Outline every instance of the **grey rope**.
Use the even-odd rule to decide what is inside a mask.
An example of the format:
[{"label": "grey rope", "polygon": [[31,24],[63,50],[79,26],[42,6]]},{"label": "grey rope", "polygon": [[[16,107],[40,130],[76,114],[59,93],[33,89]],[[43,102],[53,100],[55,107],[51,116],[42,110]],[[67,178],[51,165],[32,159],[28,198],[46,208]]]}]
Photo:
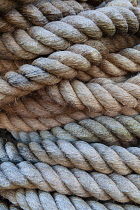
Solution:
[{"label": "grey rope", "polygon": [[73,194],[82,197],[90,197],[92,196],[100,200],[108,200],[113,199],[119,202],[125,203],[131,200],[136,203],[140,204],[140,194],[139,185],[140,175],[136,174],[132,174],[125,176],[118,174],[114,173],[107,175],[100,173],[96,172],[92,172],[88,173],[85,171],[74,168],[70,170],[64,166],[56,165],[51,167],[47,164],[39,162],[34,165],[28,162],[24,161],[19,163],[16,165],[10,162],[3,162],[0,166],[1,170],[0,171],[1,180],[0,178],[0,189],[3,190],[13,189],[20,188],[26,188],[31,189],[36,188],[47,192],[51,192],[55,191],[64,194],[69,195]]},{"label": "grey rope", "polygon": [[121,115],[113,118],[111,117],[103,116],[97,117],[93,119],[88,119],[80,120],[80,121],[76,123],[76,122],[67,123],[64,127],[60,127],[58,126],[53,128],[49,131],[46,130],[37,132],[18,132],[10,131],[16,140],[20,141],[24,143],[28,143],[32,141],[35,141],[41,143],[42,139],[44,140],[48,139],[57,141],[55,140],[59,139],[62,140],[75,141],[79,139],[82,140],[89,142],[103,142],[107,144],[108,145],[118,144],[118,145],[122,144],[122,145],[127,147],[131,145],[136,145],[137,141],[140,137],[140,115],[137,115],[132,117],[128,116]]},{"label": "grey rope", "polygon": [[0,162],[10,161],[14,163],[19,163],[24,160],[28,161],[32,163],[43,162],[51,165],[55,165],[59,164],[66,167],[71,168],[75,167],[86,171],[95,170],[101,173],[108,174],[114,171],[119,174],[124,175],[130,174],[133,171],[140,174],[140,147],[130,147],[126,149],[120,146],[113,146],[109,147],[99,143],[94,143],[90,144],[82,141],[77,141],[72,143],[65,140],[58,140],[56,144],[50,140],[44,140],[41,144],[36,142],[31,142],[28,147],[25,143],[19,143],[15,144],[11,142],[4,143],[4,139],[0,139],[0,152],[1,150],[0,158]]},{"label": "grey rope", "polygon": [[8,199],[13,203],[20,206],[23,210],[36,210],[34,209],[43,210],[51,210],[49,209],[58,210],[86,210],[140,210],[140,206],[139,205],[127,204],[122,204],[122,205],[114,203],[113,201],[101,203],[91,198],[87,200],[88,199],[83,199],[79,197],[75,196],[66,196],[59,193],[54,193],[52,194],[39,190],[40,191],[24,189],[20,189],[15,191],[14,190],[4,191],[0,193],[2,195]]}]

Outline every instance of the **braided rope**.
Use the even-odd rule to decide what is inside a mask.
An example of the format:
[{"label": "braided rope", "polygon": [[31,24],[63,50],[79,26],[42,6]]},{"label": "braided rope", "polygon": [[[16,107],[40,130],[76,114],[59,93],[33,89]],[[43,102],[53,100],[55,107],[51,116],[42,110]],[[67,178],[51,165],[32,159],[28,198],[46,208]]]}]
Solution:
[{"label": "braided rope", "polygon": [[59,164],[66,167],[71,168],[76,167],[76,168],[88,171],[91,170],[95,170],[101,173],[108,174],[114,171],[119,174],[124,175],[128,175],[133,171],[140,174],[140,148],[136,147],[130,147],[126,149],[122,147],[118,146],[114,146],[110,147],[98,143],[90,144],[83,141],[69,142],[66,140],[58,140],[56,143],[50,140],[44,140],[41,144],[37,142],[31,142],[28,147],[25,143],[19,143],[16,145],[11,142],[6,142],[2,139],[0,139],[0,147],[1,151],[0,158],[0,162],[5,162],[9,161],[15,163],[19,163],[24,160],[34,163],[41,162],[46,163],[53,166]]},{"label": "braided rope", "polygon": [[[66,16],[69,15],[75,15],[85,10],[81,4],[73,0],[69,1],[65,1],[59,0],[55,1],[53,0],[49,1],[43,0],[42,1],[38,1],[34,4],[30,4],[24,5],[19,8],[10,11],[0,18],[1,25],[0,26],[0,32],[11,32],[15,30],[15,28],[20,28],[25,30],[33,25],[39,26],[43,26],[49,22],[50,21],[60,20],[61,18]],[[91,9],[89,8],[91,7],[87,8],[85,9]]]},{"label": "braided rope", "polygon": [[116,204],[113,202],[107,202],[101,203],[96,201],[92,199],[84,199],[74,196],[66,196],[59,193],[55,193],[51,194],[40,190],[38,192],[35,190],[20,189],[15,191],[13,190],[5,191],[1,192],[2,195],[8,199],[13,203],[20,206],[23,210],[29,210],[37,208],[39,210],[46,210],[50,209],[57,210],[67,210],[65,209],[74,210],[78,210],[82,209],[91,210],[115,210],[113,209],[122,210],[140,210],[140,209],[139,205],[125,204],[124,205]]},{"label": "braided rope", "polygon": [[[14,31],[14,34],[8,33],[4,33],[1,38],[3,47],[8,55],[9,52],[18,57],[23,58],[23,55],[25,56],[24,58],[34,56],[35,52],[44,48],[45,54],[49,54],[54,50],[66,50],[72,43],[84,43],[90,37],[97,39],[101,38],[104,33],[108,35],[113,36],[117,30],[120,33],[125,33],[125,34],[129,31],[135,33],[139,30],[139,9],[134,9],[135,14],[130,10],[126,8],[122,7],[107,7],[105,8],[99,9],[95,11],[94,10],[90,10],[79,13],[79,15],[68,16],[64,18],[59,21],[54,21],[47,24],[43,27],[37,26],[30,27],[27,32],[21,29]],[[33,51],[32,48],[37,49]]]},{"label": "braided rope", "polygon": [[120,175],[115,173],[108,175],[103,174],[95,172],[88,173],[85,171],[74,168],[70,170],[65,167],[58,165],[52,167],[44,163],[39,162],[34,165],[28,162],[24,161],[19,163],[16,165],[10,162],[3,162],[0,166],[1,168],[0,173],[1,177],[0,184],[0,190],[9,189],[14,189],[22,187],[30,189],[35,188],[49,192],[56,191],[63,194],[74,194],[81,197],[90,197],[92,196],[100,200],[108,200],[113,199],[116,201],[125,203],[131,200],[139,204],[140,202],[140,198],[139,183],[140,175],[132,174],[125,176]]},{"label": "braided rope", "polygon": [[[81,119],[82,117],[83,116],[83,120],[79,119],[79,123],[73,122],[65,124],[63,128],[58,125],[55,126],[49,131],[46,130],[37,132],[22,132],[15,132],[13,128],[11,132],[11,133],[16,140],[27,144],[33,141],[40,143],[44,140],[48,139],[49,140],[54,140],[52,141],[61,140],[74,141],[79,139],[82,140],[89,142],[104,142],[109,145],[111,145],[115,144],[120,145],[120,144],[126,147],[130,146],[131,145],[136,145],[138,137],[139,139],[140,137],[140,115],[134,116],[133,117],[121,115],[113,118],[105,116],[95,117],[97,118],[91,119],[84,119],[88,117],[84,115],[84,112],[82,116],[82,111],[81,113]],[[78,111],[77,116],[77,121],[80,114]],[[74,114],[76,118],[76,114],[74,113]]]}]

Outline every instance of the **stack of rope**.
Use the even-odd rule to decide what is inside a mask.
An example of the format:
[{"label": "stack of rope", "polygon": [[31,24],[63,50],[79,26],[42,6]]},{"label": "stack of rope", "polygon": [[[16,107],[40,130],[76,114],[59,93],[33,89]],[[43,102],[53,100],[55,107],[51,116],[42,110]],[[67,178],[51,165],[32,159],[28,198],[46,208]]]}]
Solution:
[{"label": "stack of rope", "polygon": [[5,210],[96,210],[140,210],[140,150],[139,146],[140,132],[140,28],[140,9],[137,5],[138,0],[119,0],[107,1],[97,0],[93,1],[79,0],[0,0],[0,124],[0,197],[0,209]]}]

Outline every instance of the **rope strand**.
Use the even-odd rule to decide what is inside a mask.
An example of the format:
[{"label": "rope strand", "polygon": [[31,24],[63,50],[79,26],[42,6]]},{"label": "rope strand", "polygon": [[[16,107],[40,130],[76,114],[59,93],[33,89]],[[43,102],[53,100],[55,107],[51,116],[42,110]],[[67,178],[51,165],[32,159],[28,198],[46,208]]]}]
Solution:
[{"label": "rope strand", "polygon": [[138,204],[140,203],[139,178],[140,175],[132,174],[125,176],[120,175],[115,173],[108,175],[103,174],[95,172],[88,173],[84,171],[74,168],[70,170],[63,166],[57,165],[52,167],[44,163],[39,162],[34,165],[28,162],[24,161],[19,163],[15,166],[12,162],[4,162],[0,165],[2,170],[0,171],[1,177],[0,188],[1,190],[8,189],[14,189],[22,187],[30,189],[35,188],[46,191],[47,192],[51,192],[56,191],[60,193],[69,195],[74,194],[81,197],[90,197],[92,196],[100,200],[108,200],[113,199],[116,201],[125,203],[131,200]]},{"label": "rope strand", "polygon": [[59,193],[55,193],[51,194],[43,191],[29,190],[24,189],[20,189],[15,191],[13,190],[5,191],[1,192],[2,196],[6,197],[7,199],[11,200],[12,203],[16,203],[16,205],[18,205],[24,210],[30,210],[36,208],[38,208],[38,210],[43,210],[41,209],[48,210],[46,209],[63,210],[67,209],[76,210],[82,209],[93,210],[97,209],[104,210],[112,210],[116,209],[125,210],[138,210],[140,209],[139,205],[125,204],[121,205],[119,204],[115,204],[113,201],[101,203],[90,198],[91,199],[83,199],[79,197],[73,196],[66,196]]},{"label": "rope strand", "polygon": [[[9,52],[22,59],[24,54],[26,54],[34,56],[29,45],[38,47],[41,46],[49,50],[48,53],[46,51],[45,54],[51,54],[50,48],[54,50],[66,50],[72,43],[79,44],[86,42],[88,39],[88,37],[95,39],[100,39],[104,33],[112,37],[117,31],[121,34],[121,33],[125,34],[129,31],[134,34],[138,31],[139,27],[139,23],[137,17],[139,14],[139,9],[134,13],[130,10],[126,8],[122,7],[107,7],[105,8],[99,9],[95,11],[94,10],[90,10],[82,12],[77,15],[68,16],[64,18],[59,21],[54,21],[47,24],[43,27],[37,26],[30,27],[27,32],[21,29],[16,30],[13,34],[9,33],[3,33],[1,39],[4,45],[3,48],[5,47],[7,51],[7,55]],[[23,56],[22,54],[23,50]]]},{"label": "rope strand", "polygon": [[[57,21],[64,17],[68,15],[75,15],[85,10],[81,4],[73,0],[71,1],[60,1],[62,0],[56,1],[52,1],[54,0],[48,1],[43,0],[41,1],[37,1],[33,4],[28,4],[24,5],[19,8],[10,11],[3,16],[0,20],[1,21],[0,32],[11,32],[15,30],[15,28],[20,28],[25,30],[33,25],[39,26],[43,26],[49,22],[50,21]],[[89,5],[86,9],[90,9]]]},{"label": "rope strand", "polygon": [[133,171],[140,174],[140,148],[134,147],[130,147],[126,149],[120,146],[114,146],[108,147],[103,144],[95,143],[90,144],[83,141],[69,142],[66,140],[58,140],[56,143],[50,140],[45,140],[40,143],[36,142],[31,142],[28,147],[25,143],[17,143],[17,144],[10,142],[6,142],[2,139],[0,139],[0,145],[1,151],[0,158],[0,162],[5,162],[10,161],[14,163],[19,163],[24,160],[34,163],[41,162],[49,164],[53,166],[59,164],[66,167],[71,168],[75,167],[79,169],[86,170],[86,171],[95,170],[101,173],[108,174],[114,171],[119,174],[124,175],[128,175]]}]

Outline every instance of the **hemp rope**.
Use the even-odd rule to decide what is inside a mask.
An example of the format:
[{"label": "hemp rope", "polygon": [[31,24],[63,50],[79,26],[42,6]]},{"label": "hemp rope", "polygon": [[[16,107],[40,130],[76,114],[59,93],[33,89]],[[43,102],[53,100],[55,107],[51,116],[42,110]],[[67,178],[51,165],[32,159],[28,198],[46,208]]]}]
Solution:
[{"label": "hemp rope", "polygon": [[47,164],[39,162],[34,164],[32,164],[26,161],[22,161],[16,165],[10,162],[3,162],[0,166],[1,170],[0,171],[1,180],[0,181],[0,189],[3,190],[14,189],[23,187],[24,188],[32,189],[36,188],[48,192],[56,191],[60,193],[69,195],[72,194],[82,197],[90,197],[92,196],[100,200],[108,200],[113,199],[116,201],[124,203],[128,202],[131,200],[136,203],[140,204],[140,196],[139,185],[140,175],[136,174],[132,174],[125,176],[116,173],[112,173],[108,175],[96,172],[91,172],[89,173],[85,171],[75,168],[71,169],[67,169],[66,167],[58,165],[52,166],[52,167]]},{"label": "hemp rope", "polygon": [[[30,27],[27,32],[21,29],[15,30],[14,34],[10,33],[3,33],[1,40],[1,47],[6,53],[8,56],[8,53],[15,55],[20,58],[24,58],[21,56],[25,55],[24,59],[25,58],[31,59],[35,54],[38,50],[45,51],[44,54],[50,54],[54,50],[66,50],[72,43],[83,43],[87,41],[89,37],[95,39],[100,39],[104,33],[112,37],[116,32],[125,34],[129,32],[135,34],[139,30],[140,14],[140,9],[133,7],[131,10],[123,7],[108,7],[95,10],[90,10],[82,12],[77,15],[68,16],[64,18],[59,21],[54,21],[47,24],[43,27],[37,26]],[[35,48],[36,50],[32,50]],[[15,58],[13,55],[13,59]]]},{"label": "hemp rope", "polygon": [[56,143],[50,140],[44,140],[41,144],[37,142],[31,142],[28,146],[23,143],[19,143],[15,144],[11,142],[6,142],[2,139],[0,139],[0,151],[1,149],[0,158],[0,162],[5,162],[9,161],[15,163],[19,163],[24,160],[34,163],[41,162],[46,163],[53,166],[59,164],[66,167],[71,168],[75,167],[79,169],[86,170],[86,171],[95,170],[101,173],[108,174],[113,172],[113,171],[119,174],[124,175],[129,175],[132,171],[140,174],[140,148],[136,147],[130,147],[126,149],[122,147],[118,146],[113,146],[109,147],[99,143],[94,143],[90,144],[83,141],[70,142],[66,140],[58,140]]},{"label": "hemp rope", "polygon": [[[11,72],[6,73],[4,77],[0,80],[0,84],[1,90],[0,89],[1,97],[1,107],[5,104],[14,100],[16,96],[20,97],[20,96],[29,94],[31,92],[41,88],[42,86],[49,85],[54,85],[60,82],[59,86],[58,95],[62,94],[62,96],[66,102],[71,104],[74,108],[81,109],[85,108],[85,106],[91,110],[93,110],[96,112],[100,112],[102,109],[101,105],[99,105],[99,102],[104,106],[105,110],[109,109],[106,104],[104,104],[103,98],[106,94],[107,99],[109,96],[111,103],[109,104],[109,108],[112,103],[112,112],[118,112],[121,110],[121,106],[117,103],[119,102],[123,105],[126,105],[131,108],[135,108],[138,103],[138,96],[137,92],[139,88],[138,84],[139,73],[135,78],[128,80],[123,84],[114,84],[114,88],[120,91],[121,99],[113,92],[115,90],[108,90],[107,85],[98,85],[91,83],[85,84],[77,80],[71,82],[64,80],[61,81],[61,78],[71,79],[76,76],[76,70],[88,71],[90,67],[90,62],[80,54],[76,54],[72,52],[68,51],[54,52],[49,58],[39,58],[33,61],[32,65],[25,64],[19,68],[19,73],[10,71]],[[96,96],[95,90],[93,94],[93,86],[96,85],[100,90],[102,94],[103,91],[105,95],[102,97],[102,102],[99,95]],[[78,89],[79,87],[84,89],[87,94],[85,98],[81,94]],[[93,108],[93,103],[89,102],[89,95],[96,105]],[[123,53],[129,57],[127,52],[124,49]],[[114,55],[116,62],[120,65],[119,61]],[[134,60],[138,57],[135,52]],[[122,101],[122,94],[124,94],[124,101]],[[136,90],[131,90],[133,85]],[[112,87],[113,89],[113,84],[110,84]],[[59,62],[60,60],[63,64]],[[128,65],[127,69],[130,67]],[[46,68],[48,72],[45,71]],[[70,65],[66,66],[65,64]],[[68,95],[71,94],[71,97]],[[63,56],[67,54],[67,56]],[[57,66],[55,65],[57,62]],[[40,69],[43,68],[44,70]],[[77,58],[77,60],[74,59]]]},{"label": "hemp rope", "polygon": [[[24,143],[28,144],[33,141],[40,143],[44,140],[51,140],[55,141],[60,140],[75,141],[80,139],[81,140],[89,142],[104,142],[108,145],[114,145],[112,144],[120,145],[120,144],[126,147],[128,147],[131,145],[135,145],[140,137],[140,115],[132,116],[134,117],[119,115],[121,116],[118,116],[113,118],[105,116],[100,116],[93,119],[84,119],[78,121],[80,122],[72,122],[65,124],[62,128],[58,125],[53,127],[52,129],[47,131],[47,130],[36,132],[23,132],[23,130],[20,132],[15,132],[13,128],[11,132],[11,133],[16,140]],[[76,116],[80,115],[79,111]],[[84,114],[83,113],[83,118],[88,118],[84,116]],[[81,117],[82,119],[82,114]]]},{"label": "hemp rope", "polygon": [[86,9],[90,9],[90,7],[88,7],[84,9],[82,5],[76,1],[72,0],[68,1],[56,0],[58,1],[52,0],[48,1],[44,0],[40,1],[38,1],[37,0],[35,4],[30,4],[24,5],[19,8],[10,11],[1,17],[0,20],[1,25],[0,26],[0,32],[11,32],[15,30],[15,28],[20,28],[25,30],[33,25],[39,26],[43,26],[49,22],[50,21],[54,21],[59,20],[63,17],[67,16],[68,15],[75,15]]},{"label": "hemp rope", "polygon": [[140,206],[138,205],[128,204],[124,204],[122,205],[114,203],[113,201],[101,203],[92,199],[93,198],[87,199],[83,199],[79,197],[75,196],[66,196],[59,193],[55,193],[51,194],[40,190],[39,191],[33,190],[23,189],[19,189],[17,190],[1,191],[1,194],[8,199],[13,203],[20,206],[23,210],[36,210],[34,209],[42,210],[46,210],[50,209],[57,210],[84,210],[82,209],[89,210],[140,210]]},{"label": "hemp rope", "polygon": [[[17,7],[18,6],[22,3],[22,4],[25,3],[31,3],[37,1],[35,0],[17,0],[19,1],[11,0],[1,0],[0,3],[0,12],[7,12],[12,9]],[[17,3],[18,2],[20,3]]]},{"label": "hemp rope", "polygon": [[0,209],[3,210],[21,210],[21,208],[12,204],[9,205],[8,203],[1,199],[0,200]]},{"label": "hemp rope", "polygon": [[[88,58],[90,62],[95,62],[95,55],[97,54],[93,54],[98,51],[98,53],[105,59],[107,59],[107,57],[109,54],[110,53],[118,52],[123,49],[127,48],[131,48],[140,43],[140,39],[137,37],[133,35],[126,35],[122,36],[117,34],[112,37],[104,37],[99,40],[88,40],[82,48],[82,49],[77,46],[81,46],[83,45],[75,45],[72,47],[68,49],[70,50],[81,54],[87,58]],[[11,71],[15,71],[19,70],[17,68],[18,65],[20,68],[21,65],[27,63],[32,62],[32,60],[25,60],[23,63],[23,60],[0,60],[0,73],[4,73],[9,71],[11,68]],[[101,69],[98,70],[99,67],[96,66],[92,66],[92,70],[94,67],[94,71],[90,71],[90,74],[95,77],[106,77],[110,76],[108,74],[100,70]],[[126,72],[121,70],[121,72],[125,73]],[[137,48],[136,49],[138,50],[138,46],[133,49]],[[85,50],[87,50],[87,55],[85,51]],[[102,65],[100,65],[100,68],[102,68]],[[19,65],[16,64],[19,63],[20,63],[20,66]],[[89,46],[89,48],[86,46],[87,45]],[[90,58],[94,57],[93,58],[93,59]],[[84,46],[84,51],[83,49]],[[121,45],[120,43],[121,41]],[[89,59],[88,57],[89,55]],[[8,62],[8,66],[7,64]]]},{"label": "hemp rope", "polygon": [[[127,109],[133,110],[128,114],[131,115],[136,114],[135,111],[139,111],[139,95],[140,89],[139,85],[140,81],[140,73],[138,75],[124,81],[124,82],[120,83],[115,82],[112,80],[104,78],[93,79],[92,82],[85,84],[80,81],[75,79],[70,81],[66,80],[62,80],[58,85],[54,85],[47,87],[47,91],[50,95],[52,100],[58,104],[62,105],[64,101],[69,105],[74,108],[78,110],[83,110],[86,108],[91,111],[96,113],[100,113],[104,112],[105,115],[109,115],[111,112],[113,116],[114,115],[123,111],[127,113]],[[18,79],[16,76],[11,78],[11,74],[17,75],[16,71],[11,73],[9,71],[6,75],[7,81],[13,85],[16,89],[13,88],[5,82],[6,86],[2,89],[0,91],[7,94],[4,98],[9,100],[11,96],[9,95],[15,95],[15,91],[17,94],[21,92],[27,95],[31,90],[35,89],[36,85],[32,86],[28,86],[29,83],[22,83],[22,88],[24,88],[24,92],[15,87],[21,88],[21,86],[16,79]],[[35,81],[40,81],[43,83],[48,82],[45,77],[41,76],[41,79],[39,76],[34,78],[30,75],[30,68],[26,68],[29,66],[28,64],[21,67],[20,70],[22,70],[22,74],[26,75]],[[43,65],[42,59],[39,58],[38,61],[40,61],[40,65]],[[1,107],[6,101],[1,100]],[[34,71],[38,70],[38,67],[33,67]],[[56,95],[59,100],[55,99]],[[52,81],[53,84],[57,81]],[[1,81],[5,81],[2,78]],[[35,76],[35,71],[34,74]],[[35,83],[30,83],[33,84]]]},{"label": "hemp rope", "polygon": [[24,64],[31,64],[32,60],[2,60],[1,58],[0,63],[0,76],[4,76],[6,72],[13,71],[18,71],[19,67],[23,65]]}]

